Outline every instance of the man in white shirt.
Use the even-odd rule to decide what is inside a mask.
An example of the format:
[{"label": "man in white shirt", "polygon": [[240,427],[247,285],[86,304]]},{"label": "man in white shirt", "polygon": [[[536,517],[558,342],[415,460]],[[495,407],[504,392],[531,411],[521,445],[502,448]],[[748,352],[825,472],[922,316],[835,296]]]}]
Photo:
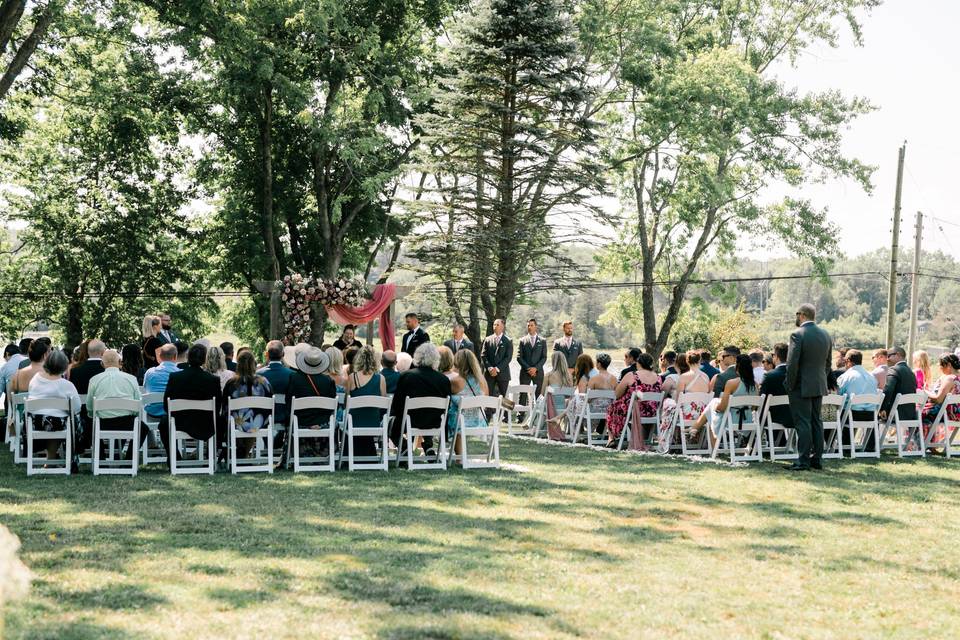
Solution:
[{"label": "man in white shirt", "polygon": [[454,354],[463,349],[472,350],[474,349],[474,345],[465,335],[465,327],[461,324],[454,324],[453,331],[453,338],[444,342],[444,346],[448,347]]},{"label": "man in white shirt", "polygon": [[883,389],[886,382],[888,363],[887,351],[884,349],[877,349],[873,355],[873,362],[874,368],[870,373],[876,378],[878,389]]},{"label": "man in white shirt", "polygon": [[520,365],[520,384],[524,385],[533,384],[538,394],[543,382],[547,348],[546,341],[538,335],[538,325],[536,319],[530,319],[527,324],[528,335],[521,339],[518,351],[518,361]]},{"label": "man in white shirt", "polygon": [[565,321],[562,326],[564,336],[554,341],[553,350],[563,353],[566,359],[568,368],[571,374],[574,372],[576,361],[583,352],[583,347],[581,342],[573,337],[574,329],[572,321]]}]

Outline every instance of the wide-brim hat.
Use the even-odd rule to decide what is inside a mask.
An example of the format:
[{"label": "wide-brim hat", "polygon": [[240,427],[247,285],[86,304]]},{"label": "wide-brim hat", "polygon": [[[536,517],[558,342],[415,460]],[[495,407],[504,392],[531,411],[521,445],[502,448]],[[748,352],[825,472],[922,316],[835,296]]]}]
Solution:
[{"label": "wide-brim hat", "polygon": [[311,347],[307,350],[301,352],[296,355],[296,363],[297,369],[306,374],[320,374],[324,373],[329,369],[330,363],[330,358],[320,349],[315,347]]},{"label": "wide-brim hat", "polygon": [[302,342],[292,346],[284,346],[284,362],[288,367],[295,368],[297,367],[296,358],[297,354],[304,352],[312,347],[309,343]]}]

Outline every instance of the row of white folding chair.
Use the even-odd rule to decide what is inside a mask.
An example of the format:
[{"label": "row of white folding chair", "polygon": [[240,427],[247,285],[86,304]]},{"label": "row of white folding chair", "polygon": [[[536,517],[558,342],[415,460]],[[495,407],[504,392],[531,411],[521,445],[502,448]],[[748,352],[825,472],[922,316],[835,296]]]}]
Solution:
[{"label": "row of white folding chair", "polygon": [[612,403],[616,398],[615,390],[587,389],[574,420],[573,434],[572,439],[574,443],[578,442],[581,431],[585,432],[586,443],[591,446],[607,444],[604,437],[594,439],[594,423],[606,420],[606,407],[601,411],[594,411],[592,407],[593,401],[606,399]]}]

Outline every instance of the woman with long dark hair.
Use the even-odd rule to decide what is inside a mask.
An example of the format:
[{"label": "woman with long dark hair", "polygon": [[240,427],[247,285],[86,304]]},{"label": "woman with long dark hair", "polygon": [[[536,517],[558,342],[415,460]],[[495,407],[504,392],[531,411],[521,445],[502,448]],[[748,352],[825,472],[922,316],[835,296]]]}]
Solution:
[{"label": "woman with long dark hair", "polygon": [[135,344],[128,344],[122,347],[121,354],[121,371],[127,373],[136,377],[140,386],[143,386],[143,360],[141,347]]},{"label": "woman with long dark hair", "polygon": [[[617,445],[620,434],[624,427],[630,403],[634,393],[662,392],[662,385],[659,375],[653,371],[654,361],[650,354],[641,353],[636,360],[638,368],[635,372],[628,372],[619,383],[615,391],[617,398],[608,408],[606,421],[608,437],[607,447],[613,448]],[[643,432],[647,428],[639,429],[635,425],[631,425],[631,449],[646,450],[647,433]],[[636,418],[654,416],[657,412],[657,402],[645,401],[637,404]]]},{"label": "woman with long dark hair", "polygon": [[[719,399],[715,399],[711,404],[711,410],[702,412],[690,433],[691,440],[696,440],[700,429],[706,424],[708,415],[712,416],[710,427],[708,434],[711,446],[715,442],[722,417],[728,406],[731,397],[736,396],[757,395],[757,389],[751,357],[745,354],[741,354],[736,357],[735,369],[737,376],[727,381]],[[748,409],[742,411],[742,417],[745,422],[752,421],[752,412]]]},{"label": "woman with long dark hair", "polygon": [[[237,369],[234,376],[226,385],[223,392],[223,404],[224,408],[228,407],[229,400],[252,396],[273,398],[273,390],[268,380],[257,374],[257,361],[251,352],[243,352],[238,356]],[[244,409],[232,412],[236,426],[245,432],[257,431],[265,426],[270,415],[270,411],[258,409]],[[250,438],[244,438],[237,441],[238,450],[237,455],[241,458],[246,458],[250,446],[255,444]]]}]

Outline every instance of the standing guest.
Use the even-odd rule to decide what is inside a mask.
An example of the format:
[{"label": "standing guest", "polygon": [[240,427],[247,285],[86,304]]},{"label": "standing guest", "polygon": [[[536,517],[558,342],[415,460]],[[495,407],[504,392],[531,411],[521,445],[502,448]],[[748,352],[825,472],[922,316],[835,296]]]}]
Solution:
[{"label": "standing guest", "polygon": [[[257,361],[251,352],[247,350],[239,354],[237,362],[237,370],[231,379],[223,388],[223,406],[225,410],[229,410],[229,400],[247,397],[260,397],[273,398],[274,390],[268,380],[257,372]],[[262,409],[242,409],[231,412],[236,427],[247,433],[265,428],[273,411]],[[256,443],[250,438],[242,438],[237,440],[237,458],[247,458],[251,446]]]},{"label": "standing guest", "polygon": [[886,383],[886,378],[888,366],[888,355],[886,349],[879,349],[874,352],[872,359],[874,367],[871,373],[876,379],[878,388],[883,389]]},{"label": "standing guest", "polygon": [[[901,347],[894,347],[886,351],[887,359],[887,366],[886,381],[883,388],[884,398],[880,411],[880,418],[886,420],[898,394],[912,394],[917,392],[917,377],[906,362],[906,351]],[[913,404],[899,405],[898,414],[901,419],[914,421],[917,417],[916,408]]]},{"label": "standing guest", "polygon": [[[100,339],[87,340],[87,358],[85,362],[74,367],[70,373],[70,379],[79,394],[84,395],[88,393],[90,380],[95,376],[104,372],[104,367],[102,359],[107,347]],[[92,418],[85,405],[81,410],[77,426],[78,430],[76,437],[78,451],[84,451],[92,445]]]},{"label": "standing guest", "polygon": [[[120,367],[120,355],[114,350],[105,350],[101,360],[104,371],[92,377],[89,381],[85,408],[93,423],[95,402],[107,399],[120,399],[140,401],[141,395],[137,378],[133,375],[122,371]],[[133,431],[136,415],[120,410],[105,410],[99,412],[101,429],[111,431]],[[131,459],[140,448],[148,435],[150,429],[141,422],[139,437],[136,445],[132,445],[126,454],[126,459]],[[138,354],[140,350],[135,345],[131,345]]]},{"label": "standing guest", "polygon": [[[405,444],[401,439],[403,425],[402,421],[405,403],[408,398],[438,397],[447,399],[451,394],[451,380],[438,371],[440,356],[436,346],[427,342],[418,347],[414,355],[412,368],[401,375],[392,401],[391,414],[393,418],[390,435],[391,439],[402,452]],[[408,413],[413,428],[434,429],[438,427],[445,412],[438,409],[422,409]],[[431,437],[424,437],[423,442],[424,453],[429,458],[435,458],[437,454]]]},{"label": "standing guest", "polygon": [[625,367],[620,371],[619,381],[623,381],[626,376],[637,371],[637,361],[642,352],[639,348],[631,347],[624,355]]},{"label": "standing guest", "polygon": [[[179,411],[176,415],[176,430],[203,441],[215,436],[221,452],[219,458],[225,460],[223,449],[225,442],[225,422],[222,418],[223,411],[221,386],[218,378],[203,369],[207,354],[207,348],[201,344],[195,344],[188,351],[187,359],[188,367],[169,375],[164,392],[164,406],[168,406],[169,400],[215,400],[215,411],[212,417],[208,411]],[[170,465],[169,418],[165,412],[160,421],[159,430],[162,442]],[[171,348],[173,345],[165,345],[161,349]]]},{"label": "standing guest", "polygon": [[[257,372],[269,381],[275,395],[285,396],[292,371],[283,363],[284,353],[284,345],[278,340],[273,340],[267,343],[265,357],[267,364]],[[277,425],[286,425],[288,412],[286,404],[280,404],[275,407],[275,418]]]},{"label": "standing guest", "polygon": [[453,438],[460,415],[463,414],[464,423],[467,428],[479,428],[486,427],[488,423],[484,412],[479,409],[461,411],[460,407],[462,399],[466,397],[479,397],[488,395],[488,391],[479,362],[471,348],[461,348],[454,356],[454,367],[458,373],[451,381],[451,395],[447,418],[447,436],[455,453],[460,455],[463,446],[462,437],[458,437],[455,442]]},{"label": "standing guest", "polygon": [[232,372],[236,370],[237,365],[233,359],[234,355],[234,347],[233,343],[226,341],[219,345],[220,349],[223,353],[224,357],[224,363],[227,369]]},{"label": "standing guest", "polygon": [[[942,405],[950,394],[960,394],[960,358],[954,354],[946,353],[939,358],[939,366],[941,375],[933,386],[931,393],[922,411],[922,419],[924,442],[928,441],[929,432],[939,413]],[[960,421],[960,410],[956,405],[952,405],[948,407],[946,418],[952,421]],[[933,443],[943,443],[945,435],[945,429],[942,423],[937,427],[937,433],[929,440]]]},{"label": "standing guest", "polygon": [[723,391],[727,382],[737,377],[737,372],[735,367],[737,356],[740,356],[740,349],[732,344],[723,348],[719,356],[719,362],[721,369],[713,378],[711,382],[714,395],[715,398],[719,398]]},{"label": "standing guest", "polygon": [[[567,367],[567,358],[561,351],[554,351],[551,357],[551,372],[544,377],[540,391],[541,396],[547,393],[547,387],[562,388],[574,387],[571,371]],[[559,417],[565,413],[567,402],[566,396],[550,394],[546,398],[546,402],[551,403],[546,407],[548,432],[548,439],[566,441],[566,437],[559,425]],[[571,397],[570,402],[574,402]]]},{"label": "standing guest", "polygon": [[150,338],[157,338],[160,343],[164,344],[163,340],[158,338],[161,330],[161,319],[157,316],[151,315],[147,315],[143,317],[142,326],[142,334],[141,343],[145,344]]},{"label": "standing guest", "polygon": [[[848,397],[855,395],[876,394],[878,390],[876,380],[862,365],[863,355],[858,349],[847,349],[845,357],[846,362],[849,366],[837,380],[839,393]],[[852,404],[852,417],[854,421],[873,421],[874,404]]]},{"label": "standing guest", "polygon": [[[141,373],[141,378],[146,370],[157,366],[159,362],[156,351],[163,345],[159,339],[155,337],[150,337],[144,343],[142,349],[143,373]],[[176,350],[174,346],[174,353]]]},{"label": "standing guest", "polygon": [[546,360],[547,346],[546,342],[538,333],[538,325],[536,320],[532,318],[527,322],[527,335],[520,340],[518,352],[518,362],[520,366],[520,385],[534,384],[535,389],[539,389],[542,384],[544,376],[544,367]]},{"label": "standing guest", "polygon": [[225,389],[226,385],[234,376],[234,372],[229,371],[226,367],[226,360],[223,351],[218,347],[210,347],[206,353],[206,359],[204,364],[204,368],[207,372],[217,376],[221,384],[221,389]]},{"label": "standing guest", "polygon": [[932,370],[929,356],[927,352],[923,350],[918,350],[912,354],[912,363],[916,377],[917,389],[922,390],[928,390],[934,383]]},{"label": "standing guest", "polygon": [[6,346],[4,350],[4,357],[5,363],[0,369],[0,394],[5,393],[7,389],[9,379],[17,370],[19,363],[28,358],[22,353],[17,345],[11,343]]},{"label": "standing guest", "polygon": [[339,338],[331,345],[344,352],[348,349],[354,347],[359,350],[363,345],[355,336],[356,326],[352,324],[345,325]]},{"label": "standing guest", "polygon": [[[165,393],[168,382],[171,375],[182,371],[176,367],[176,347],[172,344],[165,344],[158,348],[156,354],[160,364],[147,370],[144,375],[143,387],[145,393]],[[145,411],[148,416],[159,420],[166,417],[165,403],[152,403],[145,406]]]},{"label": "standing guest", "polygon": [[407,313],[405,317],[405,324],[408,331],[402,338],[402,351],[413,357],[418,347],[425,343],[430,342],[430,338],[426,331],[421,327],[418,315],[415,313]]},{"label": "standing guest", "polygon": [[[295,351],[296,370],[292,371],[288,384],[285,401],[288,408],[292,408],[293,398],[317,397],[336,398],[337,394],[336,386],[332,378],[327,374],[330,366],[330,359],[324,351],[308,345],[306,348]],[[302,409],[297,411],[296,416],[301,428],[314,427],[328,427],[329,419],[333,412],[323,409]],[[320,446],[321,455],[330,455],[328,444],[324,441]]]},{"label": "standing guest", "polygon": [[566,359],[568,371],[572,374],[576,365],[577,358],[583,353],[583,347],[581,341],[577,340],[573,337],[574,333],[574,326],[572,321],[568,320],[563,323],[562,328],[564,336],[554,341],[553,351],[562,353]]},{"label": "standing guest", "polygon": [[391,350],[383,351],[381,358],[381,368],[380,373],[385,380],[386,390],[386,394],[392,395],[395,391],[398,379],[400,374],[397,370],[397,353]]},{"label": "standing guest", "polygon": [[163,313],[158,316],[160,320],[160,327],[157,336],[162,342],[164,344],[175,344],[179,339],[178,335],[171,327],[171,317],[169,313]]},{"label": "standing guest", "polygon": [[[699,439],[699,431],[710,421],[708,433],[708,441],[711,447],[715,446],[724,412],[728,409],[731,397],[756,394],[757,385],[753,377],[753,366],[750,357],[745,354],[738,354],[732,367],[736,375],[726,381],[720,397],[712,400],[708,410],[702,412],[695,422],[690,434],[690,439],[695,441]],[[753,420],[752,411],[744,408],[738,410],[738,419],[749,421]]]},{"label": "standing guest", "polygon": [[464,326],[458,323],[454,325],[452,332],[453,338],[444,342],[444,346],[450,349],[455,356],[460,350],[465,349],[473,351],[474,345],[464,334],[465,330]]},{"label": "standing guest", "polygon": [[664,351],[660,356],[661,381],[665,381],[668,376],[675,375],[679,372],[676,367],[677,353],[672,350]]},{"label": "standing guest", "polygon": [[[776,366],[773,370],[766,373],[760,387],[760,394],[771,396],[782,396],[787,395],[786,387],[787,359],[789,351],[789,345],[785,343],[776,343],[773,348],[773,359]],[[793,418],[789,406],[774,406],[770,410],[773,421],[787,428],[794,428]]]},{"label": "standing guest", "polygon": [[[653,371],[654,362],[651,354],[641,353],[636,362],[638,369],[622,377],[615,391],[617,398],[608,408],[606,421],[608,437],[607,447],[614,448],[625,425],[628,409],[634,393],[661,392],[662,388],[659,376]],[[646,428],[640,429],[635,423],[631,428],[631,436],[630,449],[646,450]],[[655,416],[657,412],[657,403],[649,401],[638,402],[635,418]]]},{"label": "standing guest", "polygon": [[143,376],[144,372],[143,365],[143,356],[141,348],[135,344],[128,344],[123,346],[121,353],[121,371],[134,376],[138,381],[139,385],[143,386]]},{"label": "standing guest", "polygon": [[[345,384],[346,394],[351,398],[370,396],[385,397],[387,394],[385,378],[378,372],[377,361],[377,353],[373,346],[368,345],[359,349],[355,355],[352,365],[352,370]],[[375,408],[364,408],[351,411],[352,420],[354,428],[375,428],[380,426],[382,418],[381,411]],[[355,447],[354,456],[376,456],[376,436],[358,436],[353,439]]]},{"label": "standing guest", "polygon": [[[76,414],[80,409],[80,398],[74,385],[63,377],[69,364],[67,356],[60,350],[52,350],[43,362],[42,369],[29,380],[27,400],[40,399],[66,399],[70,401],[71,413],[58,409],[41,409],[33,412],[33,430],[45,432],[62,431],[68,428],[67,421],[70,413]],[[58,440],[47,440],[47,459],[55,458],[60,445]]]},{"label": "standing guest", "polygon": [[511,379],[510,365],[513,355],[513,347],[512,342],[504,333],[505,325],[503,319],[494,319],[493,327],[494,333],[485,339],[482,348],[480,360],[485,372],[485,379],[490,395],[497,396],[505,396]]},{"label": "standing guest", "polygon": [[707,349],[700,349],[700,368],[708,377],[712,381],[714,377],[720,373],[720,370],[715,367],[711,364],[712,353]]},{"label": "standing guest", "polygon": [[751,361],[754,371],[754,378],[757,385],[759,386],[762,382],[766,372],[763,366],[764,353],[761,351],[752,351],[750,354]]},{"label": "standing guest", "polygon": [[822,468],[821,459],[824,445],[822,417],[821,413],[822,397],[828,393],[828,378],[832,368],[832,340],[829,334],[815,324],[816,311],[812,304],[801,304],[796,314],[796,324],[798,328],[791,336],[788,352],[785,387],[787,391],[797,437],[798,459],[788,468],[797,471]]}]

